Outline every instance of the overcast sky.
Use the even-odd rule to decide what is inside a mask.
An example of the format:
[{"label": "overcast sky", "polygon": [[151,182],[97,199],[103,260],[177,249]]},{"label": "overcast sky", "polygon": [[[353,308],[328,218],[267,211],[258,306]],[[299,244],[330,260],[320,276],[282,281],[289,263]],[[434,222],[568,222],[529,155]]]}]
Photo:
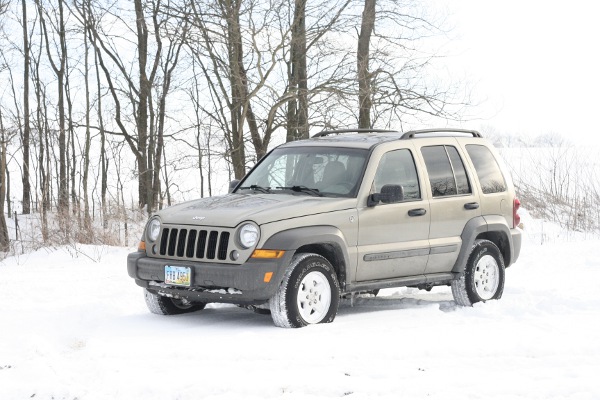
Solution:
[{"label": "overcast sky", "polygon": [[556,133],[571,137],[574,142],[579,142],[579,138],[595,138],[596,145],[600,143],[600,74],[600,3],[592,0],[553,1],[531,0],[505,0],[501,2],[473,0],[436,0],[448,13],[448,23],[453,28],[449,35],[452,40],[447,52],[451,55],[446,61],[456,77],[464,76],[474,85],[477,98],[484,103],[475,110],[481,118],[461,125],[477,129],[489,125],[504,133],[525,133],[533,136],[548,133]]}]

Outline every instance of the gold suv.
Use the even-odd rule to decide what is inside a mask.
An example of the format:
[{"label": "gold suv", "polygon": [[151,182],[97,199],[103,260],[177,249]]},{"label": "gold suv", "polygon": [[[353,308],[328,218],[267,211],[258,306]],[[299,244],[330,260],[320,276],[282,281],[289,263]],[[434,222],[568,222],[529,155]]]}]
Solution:
[{"label": "gold suv", "polygon": [[505,281],[505,269],[517,260],[521,245],[518,210],[520,205],[510,176],[492,145],[476,131],[437,129],[406,132],[355,129],[322,132],[307,140],[286,143],[272,150],[240,181],[233,181],[230,194],[186,202],[158,212],[149,219],[138,251],[128,255],[128,273],[144,291],[148,307],[154,313],[167,315],[195,311],[212,302],[237,304],[271,313],[275,326],[296,327],[334,321],[341,296],[393,287],[408,286],[428,290],[437,285],[450,285],[456,302],[464,306],[501,297]]}]

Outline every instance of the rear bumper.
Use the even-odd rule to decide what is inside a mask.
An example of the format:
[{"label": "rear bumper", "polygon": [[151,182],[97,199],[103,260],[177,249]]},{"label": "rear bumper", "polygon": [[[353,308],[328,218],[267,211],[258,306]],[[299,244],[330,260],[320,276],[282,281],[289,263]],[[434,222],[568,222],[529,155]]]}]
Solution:
[{"label": "rear bumper", "polygon": [[522,232],[519,228],[515,228],[510,230],[512,242],[512,251],[510,263],[509,265],[515,263],[517,260],[520,254],[522,241]]},{"label": "rear bumper", "polygon": [[[288,252],[280,259],[250,259],[246,263],[238,265],[210,263],[160,259],[148,257],[145,252],[136,252],[128,254],[127,265],[128,275],[135,279],[136,284],[158,294],[188,299],[194,301],[241,304],[245,305],[260,304],[268,300],[277,290],[285,272],[285,266],[289,265],[293,252]],[[192,287],[169,286],[164,284],[164,272],[167,265],[190,267],[192,271]],[[272,272],[272,277],[269,282],[265,282],[265,274]]]}]

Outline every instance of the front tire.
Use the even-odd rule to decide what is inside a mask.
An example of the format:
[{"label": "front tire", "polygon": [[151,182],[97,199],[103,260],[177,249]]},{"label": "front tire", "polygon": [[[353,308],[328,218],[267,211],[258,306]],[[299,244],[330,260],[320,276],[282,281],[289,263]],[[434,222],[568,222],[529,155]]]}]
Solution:
[{"label": "front tire", "polygon": [[503,257],[497,246],[492,242],[488,240],[475,240],[464,271],[451,284],[452,291],[455,301],[462,306],[470,306],[478,302],[496,299],[500,299],[503,293],[505,278],[505,267]]},{"label": "front tire", "polygon": [[287,328],[297,328],[312,324],[333,322],[339,306],[339,285],[335,271],[327,259],[319,255],[311,253],[301,253],[294,256],[275,295],[269,301],[273,321],[276,326]]},{"label": "front tire", "polygon": [[205,308],[206,304],[198,302],[192,303],[188,302],[185,300],[162,296],[160,295],[144,289],[144,295],[146,304],[151,313],[162,315],[174,315],[193,312],[201,310]]}]

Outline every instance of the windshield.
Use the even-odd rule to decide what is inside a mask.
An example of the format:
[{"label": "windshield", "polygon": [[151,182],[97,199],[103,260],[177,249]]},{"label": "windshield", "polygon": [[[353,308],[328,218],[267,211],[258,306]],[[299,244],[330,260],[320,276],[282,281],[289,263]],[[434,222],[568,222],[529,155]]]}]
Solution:
[{"label": "windshield", "polygon": [[265,157],[238,186],[236,193],[247,193],[251,192],[264,193],[279,193],[302,194],[316,196],[339,197],[355,197],[360,183],[368,150],[357,149],[326,147],[312,147],[277,148]]}]

